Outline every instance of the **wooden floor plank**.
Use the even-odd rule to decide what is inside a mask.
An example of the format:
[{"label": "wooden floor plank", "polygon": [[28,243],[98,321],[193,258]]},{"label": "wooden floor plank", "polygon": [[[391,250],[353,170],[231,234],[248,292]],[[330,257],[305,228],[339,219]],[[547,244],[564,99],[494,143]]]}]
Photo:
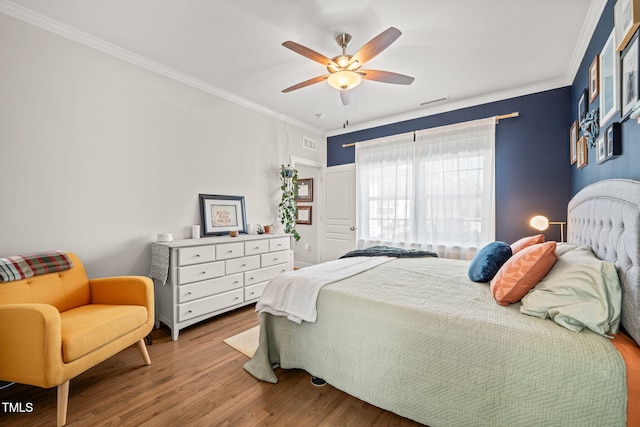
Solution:
[{"label": "wooden floor plank", "polygon": [[[374,425],[415,426],[419,424],[368,404],[328,385],[318,387],[311,384],[310,377],[305,371],[277,369],[278,385],[258,381],[241,368],[248,358],[221,341],[256,325],[259,321],[252,305],[198,324],[181,331],[178,341],[171,341],[169,329],[164,326],[153,331],[153,343],[148,349],[152,364],[146,367],[135,345],[71,380],[67,426],[267,426],[370,426]],[[56,423],[56,388],[47,389],[17,384],[0,391],[0,402],[29,403],[33,404],[33,412],[11,413],[0,407],[0,426],[50,426]]]}]

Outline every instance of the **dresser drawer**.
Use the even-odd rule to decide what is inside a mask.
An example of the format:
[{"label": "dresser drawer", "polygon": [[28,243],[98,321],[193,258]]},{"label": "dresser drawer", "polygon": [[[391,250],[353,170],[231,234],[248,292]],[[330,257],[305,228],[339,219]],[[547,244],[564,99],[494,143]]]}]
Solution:
[{"label": "dresser drawer", "polygon": [[199,247],[182,248],[178,249],[178,266],[183,266],[195,264],[199,263],[210,262],[215,260],[215,253],[214,246],[197,246]]},{"label": "dresser drawer", "polygon": [[287,271],[288,264],[279,264],[271,267],[261,268],[257,270],[249,271],[244,273],[244,279],[245,286],[249,286],[260,282],[267,281],[278,275]]},{"label": "dresser drawer", "polygon": [[184,304],[178,305],[178,321],[183,321],[232,306],[243,302],[244,296],[244,289],[238,289],[208,297]]},{"label": "dresser drawer", "polygon": [[228,260],[226,262],[226,268],[227,274],[232,274],[246,271],[259,268],[260,266],[260,255],[254,255],[252,256],[246,257]]},{"label": "dresser drawer", "polygon": [[285,237],[281,238],[277,238],[269,240],[269,249],[271,252],[276,251],[288,249],[290,248],[290,238],[288,237]]},{"label": "dresser drawer", "polygon": [[178,284],[180,285],[197,281],[207,280],[225,275],[225,266],[224,262],[213,262],[209,263],[201,264],[177,268],[178,272]]},{"label": "dresser drawer", "polygon": [[216,279],[208,280],[178,287],[178,303],[183,303],[197,299],[228,291],[242,287],[244,279],[243,274],[234,274],[236,275],[227,276]]},{"label": "dresser drawer", "polygon": [[258,240],[254,241],[244,242],[244,247],[245,255],[251,255],[265,253],[269,251],[269,240]]},{"label": "dresser drawer", "polygon": [[244,288],[244,297],[245,301],[248,301],[258,299],[261,295],[263,290],[266,286],[268,284],[268,280],[264,282],[250,286]]},{"label": "dresser drawer", "polygon": [[238,242],[232,243],[220,244],[216,246],[216,259],[220,260],[240,257],[244,256],[244,242]]},{"label": "dresser drawer", "polygon": [[283,251],[272,252],[265,254],[261,254],[261,266],[266,267],[278,264],[287,263],[289,257],[289,253],[288,249]]}]

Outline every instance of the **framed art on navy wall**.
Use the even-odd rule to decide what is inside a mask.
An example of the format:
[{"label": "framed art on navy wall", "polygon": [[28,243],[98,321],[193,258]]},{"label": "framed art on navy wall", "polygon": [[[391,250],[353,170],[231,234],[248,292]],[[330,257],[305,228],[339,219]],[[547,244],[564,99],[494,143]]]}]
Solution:
[{"label": "framed art on navy wall", "polygon": [[577,165],[578,169],[584,168],[588,163],[588,149],[587,144],[586,137],[582,136],[578,141],[577,146]]},{"label": "framed art on navy wall", "polygon": [[627,46],[636,30],[640,25],[640,0],[617,0],[614,9],[614,18],[617,43],[617,51],[622,51]]},{"label": "framed art on navy wall", "polygon": [[639,101],[640,83],[639,74],[639,45],[638,34],[637,32],[627,46],[627,49],[622,53],[621,60],[621,103],[622,114],[623,118],[630,114]]},{"label": "framed art on navy wall", "polygon": [[596,55],[589,69],[589,102],[591,103],[598,97],[599,93],[599,55]]},{"label": "framed art on navy wall", "polygon": [[578,121],[574,121],[570,129],[570,162],[572,165],[576,163],[577,159],[577,153],[578,131]]},{"label": "framed art on navy wall", "polygon": [[584,119],[587,114],[588,110],[588,98],[589,98],[587,89],[584,89],[578,101],[577,107],[578,119],[580,122]]},{"label": "framed art on navy wall", "polygon": [[599,56],[600,68],[599,66],[600,80],[600,99],[599,103],[600,109],[600,124],[603,125],[609,120],[618,112],[619,108],[618,67],[618,56],[615,47],[615,28],[607,40]]}]

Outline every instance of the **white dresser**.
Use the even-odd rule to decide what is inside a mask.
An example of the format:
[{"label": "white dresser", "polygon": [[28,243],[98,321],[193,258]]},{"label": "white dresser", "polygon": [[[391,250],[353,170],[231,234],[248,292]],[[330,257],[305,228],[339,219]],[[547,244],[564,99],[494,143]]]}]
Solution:
[{"label": "white dresser", "polygon": [[[171,328],[172,339],[176,340],[181,329],[214,316],[257,301],[268,281],[279,274],[293,269],[293,254],[290,248],[290,236],[282,234],[264,234],[262,235],[241,235],[237,237],[215,237],[179,240],[163,243],[152,243],[152,252],[168,251],[168,261],[165,266],[152,265],[152,269],[168,269],[168,276],[165,285],[155,279],[155,304],[156,328],[161,321]],[[152,259],[152,263],[158,263],[155,255]]]}]

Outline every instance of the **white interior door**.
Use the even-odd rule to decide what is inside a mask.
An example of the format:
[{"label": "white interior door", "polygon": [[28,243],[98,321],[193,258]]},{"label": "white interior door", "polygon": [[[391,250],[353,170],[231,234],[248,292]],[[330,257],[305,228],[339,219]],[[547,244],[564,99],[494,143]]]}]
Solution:
[{"label": "white interior door", "polygon": [[356,185],[355,164],[347,164],[325,168],[325,227],[322,257],[322,262],[336,259],[347,252],[356,248],[356,214],[355,197]]}]

